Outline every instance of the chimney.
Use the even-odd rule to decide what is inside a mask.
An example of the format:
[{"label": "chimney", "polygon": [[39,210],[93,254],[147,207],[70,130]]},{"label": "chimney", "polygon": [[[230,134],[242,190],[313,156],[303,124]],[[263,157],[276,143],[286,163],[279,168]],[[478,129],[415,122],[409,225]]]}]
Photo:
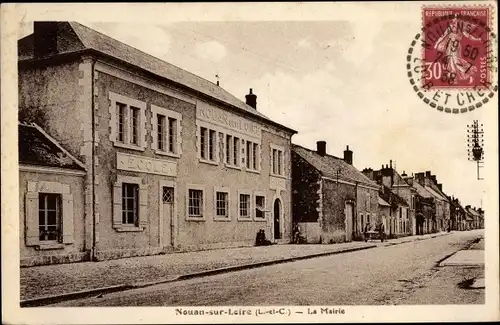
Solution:
[{"label": "chimney", "polygon": [[345,151],[344,149],[344,161],[351,165],[353,164],[353,153],[350,149],[349,151],[349,147],[347,144],[346,149]]},{"label": "chimney", "polygon": [[58,53],[57,44],[58,22],[42,21],[34,21],[34,57],[39,58],[46,57]]},{"label": "chimney", "polygon": [[404,169],[403,172],[401,176],[404,177],[402,178],[409,176],[405,173]]},{"label": "chimney", "polygon": [[326,154],[326,141],[317,141],[317,153],[321,156],[325,156]]},{"label": "chimney", "polygon": [[442,191],[442,184],[437,184],[438,189],[441,191]]},{"label": "chimney", "polygon": [[253,92],[252,88],[249,89],[249,94],[245,96],[246,100],[246,104],[254,108],[255,109],[257,109],[257,97]]},{"label": "chimney", "polygon": [[430,178],[433,182],[433,183],[437,184],[436,176],[435,175],[431,175]]},{"label": "chimney", "polygon": [[425,177],[429,177],[430,179],[431,175],[431,172],[430,171],[426,171],[425,173]]},{"label": "chimney", "polygon": [[392,160],[390,160],[390,162],[389,167],[392,168]]}]

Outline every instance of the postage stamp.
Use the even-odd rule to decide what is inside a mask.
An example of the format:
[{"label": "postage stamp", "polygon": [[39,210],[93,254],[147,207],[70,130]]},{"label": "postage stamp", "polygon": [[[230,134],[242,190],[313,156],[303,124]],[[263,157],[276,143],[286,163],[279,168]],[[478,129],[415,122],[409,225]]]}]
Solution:
[{"label": "postage stamp", "polygon": [[497,38],[492,29],[493,20],[492,11],[489,6],[467,6],[423,6],[422,11],[422,32],[416,35],[408,52],[407,61],[408,76],[413,87],[419,97],[429,106],[448,113],[464,113],[480,107],[491,99],[498,89],[495,79],[497,68],[496,63],[498,58],[496,51]]}]

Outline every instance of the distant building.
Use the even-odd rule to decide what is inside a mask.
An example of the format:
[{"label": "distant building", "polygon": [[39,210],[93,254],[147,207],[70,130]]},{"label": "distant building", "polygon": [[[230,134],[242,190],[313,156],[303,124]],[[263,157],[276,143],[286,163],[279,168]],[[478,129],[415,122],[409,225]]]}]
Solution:
[{"label": "distant building", "polygon": [[482,210],[481,209],[477,209],[474,207],[469,206],[471,205],[467,205],[465,208],[467,215],[467,230],[477,229],[481,229],[484,228],[484,215]]},{"label": "distant building", "polygon": [[303,235],[309,243],[332,243],[350,241],[354,239],[361,239],[364,227],[368,222],[374,227],[382,221],[378,212],[379,198],[378,194],[379,186],[365,176],[353,166],[353,154],[348,146],[344,152],[344,158],[339,158],[326,153],[326,142],[318,140],[316,151],[293,144],[292,155],[292,185],[293,221],[300,226]]},{"label": "distant building", "polygon": [[425,171],[427,172],[416,173],[415,176],[416,181],[424,187],[434,197],[435,205],[436,227],[435,231],[444,231],[448,230],[449,225],[450,221],[450,202],[447,196],[443,193],[442,189],[442,185],[437,182],[435,175],[432,175],[430,171]]},{"label": "distant building", "polygon": [[449,196],[450,204],[450,214],[451,230],[465,230],[466,216],[466,212],[464,208],[462,207],[458,198],[451,197],[451,199]]},{"label": "distant building", "polygon": [[379,212],[380,218],[382,219],[382,223],[384,227],[384,233],[389,235],[390,231],[390,227],[389,227],[392,214],[391,208],[391,204],[390,204],[379,196],[378,200]]},{"label": "distant building", "polygon": [[415,234],[415,198],[417,194],[415,189],[410,186],[396,170],[392,167],[392,160],[389,165],[384,166],[379,170],[374,170],[370,168],[364,168],[363,174],[377,183],[382,186],[380,196],[391,205],[390,214],[388,222],[388,234],[408,235]]},{"label": "distant building", "polygon": [[20,123],[18,133],[19,161],[20,255],[20,266],[29,266],[90,260],[88,241],[91,232],[91,224],[85,221],[84,214],[84,208],[85,202],[84,193],[86,170],[85,166],[42,129],[38,125]]},{"label": "distant building", "polygon": [[[295,131],[268,118],[257,110],[257,97],[251,89],[244,102],[239,100],[220,86],[75,22],[34,22],[34,33],[18,41],[19,99],[19,114],[29,120],[37,122],[72,154],[84,163],[86,174],[74,182],[83,182],[85,201],[74,205],[75,215],[85,228],[85,248],[95,260],[158,254],[169,252],[253,245],[258,231],[264,228],[267,238],[276,243],[288,243],[291,238],[291,138]],[[81,237],[82,227],[75,229]],[[25,179],[20,188],[28,186]]]}]

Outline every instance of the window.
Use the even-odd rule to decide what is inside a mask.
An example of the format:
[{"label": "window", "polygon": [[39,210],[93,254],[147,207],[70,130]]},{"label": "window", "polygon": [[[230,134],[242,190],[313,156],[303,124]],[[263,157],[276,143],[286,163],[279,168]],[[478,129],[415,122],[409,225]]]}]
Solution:
[{"label": "window", "polygon": [[27,191],[25,197],[25,240],[26,246],[37,246],[42,249],[48,249],[57,248],[65,244],[72,244],[74,241],[73,235],[74,231],[73,220],[74,216],[73,199],[73,195],[70,185],[62,183],[42,181],[37,182],[27,181]]},{"label": "window", "polygon": [[201,127],[200,132],[200,154],[202,159],[206,159],[207,158],[206,153],[206,144],[207,132],[207,128]]},{"label": "window", "polygon": [[146,147],[145,140],[146,131],[145,124],[146,117],[145,116],[146,103],[141,101],[111,92],[109,92],[109,97],[111,104],[109,108],[111,115],[110,126],[111,130],[110,135],[110,139],[115,146],[144,151]]},{"label": "window", "polygon": [[179,113],[160,107],[151,104],[152,117],[151,121],[153,138],[152,148],[156,154],[171,156],[176,157],[180,157],[181,151],[181,143],[180,134],[182,115]]},{"label": "window", "polygon": [[138,146],[139,132],[138,126],[139,122],[139,117],[140,109],[135,107],[130,107],[131,115],[131,132],[130,130],[131,138],[131,143]]},{"label": "window", "polygon": [[235,166],[239,166],[240,159],[239,150],[240,140],[238,137],[234,137],[233,148],[233,165]]},{"label": "window", "polygon": [[124,142],[124,137],[125,119],[125,114],[126,106],[125,104],[117,103],[118,117],[118,141],[123,142]]},{"label": "window", "polygon": [[177,134],[176,130],[177,124],[177,120],[173,118],[169,117],[168,120],[168,151],[172,153],[177,153],[176,151],[176,147],[177,139],[176,141]]},{"label": "window", "polygon": [[166,117],[163,115],[158,114],[157,117],[157,136],[158,150],[165,150],[165,141],[164,143],[165,135],[165,123]]},{"label": "window", "polygon": [[228,192],[216,191],[216,217],[219,218],[228,218],[229,216],[229,196]]},{"label": "window", "polygon": [[139,188],[138,184],[122,183],[122,225],[130,225],[137,226],[139,218]]},{"label": "window", "polygon": [[370,215],[368,214],[366,215],[367,221],[368,222],[366,223],[371,224],[370,217]]},{"label": "window", "polygon": [[188,192],[188,217],[195,218],[202,218],[203,216],[203,192],[202,190],[194,189],[189,189]]},{"label": "window", "polygon": [[253,169],[256,170],[258,169],[258,165],[257,161],[258,157],[257,151],[258,153],[258,146],[255,142],[253,145],[253,153],[252,151],[253,159],[252,158],[253,165]]},{"label": "window", "polygon": [[271,174],[277,176],[284,176],[284,148],[271,144]]},{"label": "window", "polygon": [[251,165],[251,158],[252,143],[249,141],[247,141],[246,146],[246,167],[249,169]]},{"label": "window", "polygon": [[218,155],[217,144],[218,146],[217,137],[217,131],[213,130],[203,126],[199,128],[200,135],[199,133],[199,156],[202,161],[209,162],[218,162]]},{"label": "window", "polygon": [[250,141],[246,141],[246,168],[252,170],[257,171],[259,168],[259,158],[258,149],[259,145]]},{"label": "window", "polygon": [[61,195],[59,194],[39,193],[39,241],[61,241]]},{"label": "window", "polygon": [[143,231],[148,223],[148,205],[147,201],[148,197],[147,189],[147,185],[142,184],[142,180],[140,177],[136,177],[117,175],[117,180],[114,184],[113,195],[113,228],[119,232],[124,232]]},{"label": "window", "polygon": [[216,136],[216,131],[212,130],[209,130],[209,147],[208,152],[209,156],[209,160],[213,161],[215,160]]},{"label": "window", "polygon": [[255,200],[255,204],[256,208],[255,209],[256,212],[255,217],[260,219],[264,219],[265,217],[265,196],[257,195],[256,194]]},{"label": "window", "polygon": [[231,156],[233,153],[233,149],[232,151],[233,145],[233,138],[232,136],[227,134],[226,137],[226,142],[225,157],[225,161],[228,165],[232,164],[232,161]]},{"label": "window", "polygon": [[250,218],[250,195],[246,194],[240,194],[239,197],[239,216],[243,218]]}]

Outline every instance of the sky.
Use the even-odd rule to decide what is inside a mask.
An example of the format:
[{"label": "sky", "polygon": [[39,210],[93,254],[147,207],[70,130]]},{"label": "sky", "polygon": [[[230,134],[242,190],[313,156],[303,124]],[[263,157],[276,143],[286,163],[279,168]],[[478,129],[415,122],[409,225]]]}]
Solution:
[{"label": "sky", "polygon": [[[326,141],[328,154],[341,157],[347,144],[354,153],[354,166],[360,170],[368,167],[378,169],[392,160],[398,172],[409,174],[430,170],[443,185],[444,192],[459,198],[462,203],[480,207],[490,185],[485,181],[477,180],[476,164],[467,160],[467,125],[476,119],[485,124],[485,132],[496,132],[496,125],[486,118],[487,109],[496,109],[494,104],[472,112],[456,115],[446,114],[424,104],[413,91],[406,75],[406,54],[413,38],[419,30],[420,13],[403,8],[390,8],[405,14],[383,17],[376,14],[380,11],[370,11],[371,5],[365,5],[368,14],[361,20],[351,16],[334,15],[335,19],[266,20],[196,21],[153,20],[149,22],[108,22],[80,19],[81,23],[213,82],[219,75],[220,86],[243,100],[251,87],[257,96],[257,109],[270,118],[299,132],[291,138],[294,143],[314,149],[318,140]],[[19,37],[26,35],[32,31],[32,23],[21,24]],[[489,146],[497,151],[497,142]],[[490,153],[485,151],[486,164]]]}]

